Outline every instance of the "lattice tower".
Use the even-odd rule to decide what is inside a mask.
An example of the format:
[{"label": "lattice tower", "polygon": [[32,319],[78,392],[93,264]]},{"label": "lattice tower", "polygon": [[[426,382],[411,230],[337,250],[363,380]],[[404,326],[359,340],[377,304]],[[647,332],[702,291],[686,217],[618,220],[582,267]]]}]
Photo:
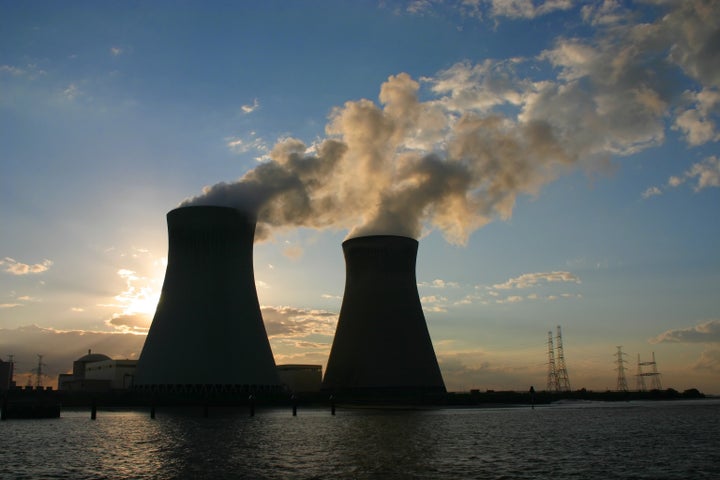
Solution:
[{"label": "lattice tower", "polygon": [[552,331],[548,331],[548,368],[547,387],[547,391],[551,392],[555,391],[559,391],[557,374],[555,366],[555,352],[553,342]]},{"label": "lattice tower", "polygon": [[626,363],[622,355],[626,355],[622,350],[622,346],[617,346],[617,351],[615,355],[617,357],[616,361],[617,365],[617,370],[618,374],[616,388],[617,391],[626,392],[628,391],[628,387],[626,378],[625,373],[625,368],[624,363]]},{"label": "lattice tower", "polygon": [[43,355],[38,354],[37,357],[38,357],[38,361],[37,368],[32,370],[36,374],[35,379],[35,386],[38,387],[42,387],[43,385],[42,379],[43,375],[43,373],[42,368],[47,365],[42,362]]},{"label": "lattice tower", "polygon": [[637,391],[642,392],[646,392],[645,377],[643,374],[642,369],[643,364],[640,358],[640,354],[636,357],[638,358],[637,363],[636,386]]},{"label": "lattice tower", "polygon": [[557,328],[556,345],[558,363],[556,368],[557,382],[559,391],[570,391],[571,389],[565,362],[561,332],[561,328],[558,324]]},{"label": "lattice tower", "polygon": [[657,369],[657,365],[654,352],[652,352],[652,370],[651,377],[653,389],[661,390],[662,388],[660,378],[660,374]]},{"label": "lattice tower", "polygon": [[[645,377],[649,377],[651,382],[651,389],[656,390],[661,390],[662,388],[660,378],[660,374],[657,369],[654,352],[652,352],[652,361],[641,362],[639,353],[638,355],[638,391],[646,391]],[[651,367],[651,372],[643,371],[643,367]]]}]

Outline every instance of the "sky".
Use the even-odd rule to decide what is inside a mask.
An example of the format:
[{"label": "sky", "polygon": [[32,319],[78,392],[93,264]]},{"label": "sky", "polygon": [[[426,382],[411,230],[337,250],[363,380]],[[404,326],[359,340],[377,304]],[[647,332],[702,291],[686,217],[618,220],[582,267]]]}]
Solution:
[{"label": "sky", "polygon": [[575,1],[568,0],[266,1],[66,1],[0,1],[0,359],[16,361],[16,383],[25,385],[41,360],[46,386],[88,350],[118,358],[138,358],[154,313],[167,264],[167,211],[186,204],[228,205],[258,213],[253,259],[258,296],[276,363],[326,364],[341,304],[346,272],[341,245],[349,237],[372,234],[404,235],[418,239],[417,282],[427,324],[448,391],[545,389],[548,369],[548,333],[560,326],[571,388],[615,389],[622,364],[629,388],[635,389],[639,364],[655,357],[663,388],[720,394],[720,128],[720,3],[709,0]]}]

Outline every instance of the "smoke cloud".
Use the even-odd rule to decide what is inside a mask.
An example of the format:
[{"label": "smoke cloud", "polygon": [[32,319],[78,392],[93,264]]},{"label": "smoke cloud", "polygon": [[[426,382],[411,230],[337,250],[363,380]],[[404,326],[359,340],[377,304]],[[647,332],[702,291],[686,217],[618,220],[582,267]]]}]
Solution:
[{"label": "smoke cloud", "polygon": [[[206,187],[201,195],[185,200],[182,205],[226,205],[250,211],[258,215],[257,241],[268,237],[274,229],[296,227],[349,229],[349,237],[374,234],[394,234],[417,238],[437,228],[450,243],[464,244],[472,232],[495,219],[510,219],[519,195],[536,195],[544,185],[577,166],[592,171],[606,169],[611,156],[629,155],[664,142],[667,122],[693,145],[719,139],[716,125],[720,71],[717,43],[720,36],[720,3],[698,0],[657,5],[659,13],[655,22],[633,24],[620,5],[582,11],[583,20],[598,32],[591,41],[558,37],[553,47],[532,58],[459,63],[431,77],[415,80],[405,73],[391,76],[381,85],[378,103],[365,99],[348,102],[332,111],[326,129],[327,138],[310,147],[295,138],[282,139],[273,147],[268,160],[235,181]],[[536,71],[546,71],[549,64],[556,77],[533,78]],[[677,78],[686,78],[681,89]]]}]

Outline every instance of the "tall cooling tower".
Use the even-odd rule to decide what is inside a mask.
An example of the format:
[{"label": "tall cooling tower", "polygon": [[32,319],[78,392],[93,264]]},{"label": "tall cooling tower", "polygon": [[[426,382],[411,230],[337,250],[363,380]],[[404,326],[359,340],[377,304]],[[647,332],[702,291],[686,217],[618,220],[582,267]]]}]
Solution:
[{"label": "tall cooling tower", "polygon": [[417,290],[415,268],[418,242],[406,236],[382,236],[353,237],[342,244],[346,265],[346,283],[340,315],[323,382],[323,389],[334,392],[381,393],[424,392],[445,392],[445,387],[431,341]]},{"label": "tall cooling tower", "polygon": [[253,262],[254,218],[234,208],[207,206],[193,206],[174,209],[167,214],[169,241],[168,263],[161,295],[153,321],[139,359],[134,382],[134,387],[148,391],[192,391],[223,390],[238,391],[273,390],[279,388],[280,383],[261,314],[254,281]]}]

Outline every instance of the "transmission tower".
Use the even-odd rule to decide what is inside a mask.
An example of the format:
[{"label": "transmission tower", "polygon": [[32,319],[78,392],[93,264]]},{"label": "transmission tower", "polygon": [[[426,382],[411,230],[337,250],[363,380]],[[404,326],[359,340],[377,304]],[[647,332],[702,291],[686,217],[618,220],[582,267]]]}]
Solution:
[{"label": "transmission tower", "polygon": [[642,363],[640,358],[640,354],[638,352],[637,359],[637,364],[636,383],[636,387],[637,391],[642,392],[647,391],[644,379],[645,378],[642,371]]},{"label": "transmission tower", "polygon": [[42,368],[47,365],[42,362],[43,355],[37,354],[38,360],[37,368],[33,369],[33,372],[36,374],[35,379],[35,386],[38,387],[42,387],[42,377],[43,375]]},{"label": "transmission tower", "polygon": [[617,351],[615,355],[617,358],[616,362],[618,375],[617,380],[616,390],[620,392],[628,392],[628,387],[625,374],[625,368],[623,364],[627,362],[624,360],[623,355],[627,355],[622,351],[622,346],[617,346]]},{"label": "transmission tower", "polygon": [[552,331],[548,331],[548,368],[547,387],[547,391],[551,392],[559,390],[558,385],[556,368],[555,367],[555,352],[554,348],[553,343]]},{"label": "transmission tower", "polygon": [[564,357],[563,345],[562,341],[561,328],[558,324],[557,329],[556,346],[558,363],[556,372],[557,378],[557,385],[558,391],[570,391],[571,389]]},{"label": "transmission tower", "polygon": [[655,355],[652,351],[652,361],[651,363],[652,367],[651,378],[653,389],[661,390],[662,388],[660,378],[660,374],[657,369],[657,364],[655,360]]},{"label": "transmission tower", "polygon": [[[645,377],[649,377],[651,381],[651,389],[658,390],[662,389],[660,378],[660,374],[657,369],[654,352],[652,352],[652,361],[641,362],[639,353],[638,356],[637,385],[638,391],[646,391]],[[647,367],[647,366],[651,367],[651,372],[643,371],[643,367]]]}]

